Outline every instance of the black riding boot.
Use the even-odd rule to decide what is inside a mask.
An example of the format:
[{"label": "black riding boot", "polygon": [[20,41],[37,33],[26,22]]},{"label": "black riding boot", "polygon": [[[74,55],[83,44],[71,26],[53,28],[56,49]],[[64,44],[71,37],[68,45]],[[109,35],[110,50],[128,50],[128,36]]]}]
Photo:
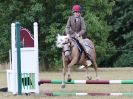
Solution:
[{"label": "black riding boot", "polygon": [[90,60],[90,56],[87,52],[86,54],[87,60]]}]

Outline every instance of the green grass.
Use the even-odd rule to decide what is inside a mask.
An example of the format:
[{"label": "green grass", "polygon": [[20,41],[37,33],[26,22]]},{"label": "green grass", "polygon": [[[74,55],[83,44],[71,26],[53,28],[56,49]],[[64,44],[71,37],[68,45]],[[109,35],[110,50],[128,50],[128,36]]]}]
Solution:
[{"label": "green grass", "polygon": [[[120,85],[116,84],[110,85],[94,85],[76,84],[72,84],[66,85],[66,88],[64,89],[59,88],[62,86],[60,84],[54,85],[48,84],[44,84],[40,86],[40,93],[39,95],[31,94],[30,96],[26,96],[24,93],[22,96],[14,96],[10,93],[9,92],[5,93],[4,92],[0,92],[0,99],[69,99],[89,99],[133,99],[133,97],[129,96],[78,96],[61,96],[49,97],[44,95],[44,92],[54,92],[52,91],[61,92],[118,92],[133,92],[133,86],[132,84],[126,85],[127,84]],[[133,68],[100,68],[99,70],[99,74],[101,81],[102,79],[107,80],[128,80],[133,79]],[[62,72],[41,72],[40,75],[40,79],[49,79],[51,80],[62,79]],[[72,79],[75,80],[86,80],[86,74],[83,69],[82,71],[76,72],[72,72]],[[6,84],[6,72],[2,72],[4,71],[0,72],[0,88],[8,86]],[[95,78],[95,74],[93,69],[90,69],[90,76],[91,74],[94,80]]]}]

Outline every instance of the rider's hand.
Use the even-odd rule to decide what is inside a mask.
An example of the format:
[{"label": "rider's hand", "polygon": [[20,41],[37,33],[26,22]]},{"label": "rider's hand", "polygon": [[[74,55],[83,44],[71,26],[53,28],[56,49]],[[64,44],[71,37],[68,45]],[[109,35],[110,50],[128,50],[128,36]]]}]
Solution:
[{"label": "rider's hand", "polygon": [[67,34],[67,38],[70,38],[70,34]]},{"label": "rider's hand", "polygon": [[79,35],[80,34],[76,33],[76,37],[79,37]]}]

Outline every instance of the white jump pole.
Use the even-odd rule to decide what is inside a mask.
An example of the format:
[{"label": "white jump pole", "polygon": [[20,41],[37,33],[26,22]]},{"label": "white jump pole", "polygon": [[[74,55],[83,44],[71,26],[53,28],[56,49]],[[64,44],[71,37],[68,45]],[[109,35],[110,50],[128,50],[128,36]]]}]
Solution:
[{"label": "white jump pole", "polygon": [[11,50],[12,55],[12,75],[14,76],[11,76],[12,78],[13,83],[11,83],[12,85],[11,86],[13,87],[11,87],[13,91],[13,94],[17,94],[17,84],[16,79],[17,67],[15,67],[17,63],[15,62],[17,62],[16,59],[17,58],[16,55],[16,45],[15,47],[16,42],[14,38],[15,38],[15,23],[12,23],[11,26],[11,42],[12,40],[11,45],[12,49],[11,47],[12,51]]},{"label": "white jump pole", "polygon": [[36,22],[34,22],[33,26],[34,24],[33,28],[34,26],[34,43],[35,51],[36,52],[35,55],[36,60],[35,58],[36,62],[35,61],[36,65],[35,63],[36,68],[36,72],[35,79],[36,84],[35,85],[36,89],[36,93],[39,93],[39,89],[38,85],[39,79],[39,67],[38,54],[38,23]]}]

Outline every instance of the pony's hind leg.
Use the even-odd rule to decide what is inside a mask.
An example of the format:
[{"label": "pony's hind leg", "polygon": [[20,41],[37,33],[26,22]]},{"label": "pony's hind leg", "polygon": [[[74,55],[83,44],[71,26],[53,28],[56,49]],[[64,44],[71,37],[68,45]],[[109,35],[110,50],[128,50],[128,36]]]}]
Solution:
[{"label": "pony's hind leg", "polygon": [[98,75],[98,68],[97,64],[95,60],[93,60],[91,61],[95,71],[96,75],[96,79],[99,80],[100,78]]},{"label": "pony's hind leg", "polygon": [[91,80],[92,78],[89,73],[87,61],[86,63],[86,59],[83,59],[81,63],[84,68],[85,68],[86,72],[86,76],[88,80]]},{"label": "pony's hind leg", "polygon": [[91,77],[89,73],[88,67],[89,66],[85,65],[86,72],[86,76],[88,80],[91,80],[92,79],[92,75]]}]

